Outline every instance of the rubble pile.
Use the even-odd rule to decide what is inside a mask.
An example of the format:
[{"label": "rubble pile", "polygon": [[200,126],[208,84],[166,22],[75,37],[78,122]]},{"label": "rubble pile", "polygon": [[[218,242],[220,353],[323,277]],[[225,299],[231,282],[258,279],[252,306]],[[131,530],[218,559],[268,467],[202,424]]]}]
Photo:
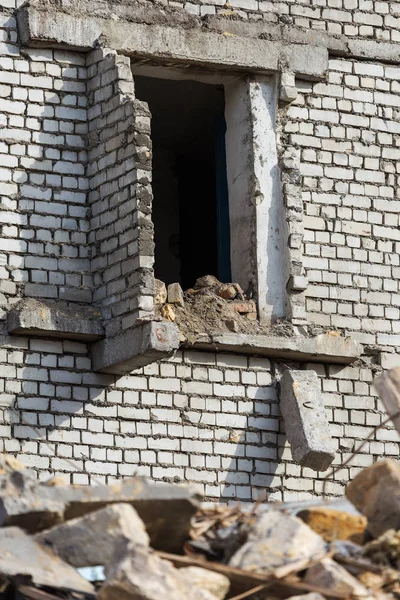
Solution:
[{"label": "rubble pile", "polygon": [[299,600],[364,599],[387,600],[400,597],[400,519],[397,502],[400,495],[400,464],[388,459],[369,467],[357,475],[347,488],[348,502],[293,505],[263,503],[247,510],[242,506],[201,506],[202,499],[195,487],[188,485],[155,484],[139,477],[105,486],[71,486],[57,480],[39,484],[33,474],[9,456],[0,456],[0,576],[2,597],[35,600],[189,600]]},{"label": "rubble pile", "polygon": [[[215,277],[211,275],[205,275],[197,280],[193,288],[183,291],[179,283],[173,283],[167,286],[161,280],[155,280],[155,304],[156,316],[176,323],[180,331],[182,343],[187,340],[193,344],[199,336],[230,332],[251,334],[262,333],[269,333],[272,328],[260,326],[257,316],[257,310],[255,301],[247,296],[238,283],[222,283]],[[277,325],[280,335],[289,335],[293,333],[291,326],[287,323],[281,323]]]}]

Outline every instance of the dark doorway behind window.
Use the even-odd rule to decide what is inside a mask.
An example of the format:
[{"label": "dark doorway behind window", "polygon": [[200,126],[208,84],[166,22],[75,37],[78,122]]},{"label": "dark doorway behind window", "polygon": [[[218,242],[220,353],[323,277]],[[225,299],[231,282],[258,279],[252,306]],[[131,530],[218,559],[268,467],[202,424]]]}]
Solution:
[{"label": "dark doorway behind window", "polygon": [[[224,113],[224,95],[223,86],[210,85],[192,81],[181,81],[135,76],[136,97],[148,103],[152,116],[153,172],[153,220],[155,228],[155,276],[167,284],[178,281],[185,290],[192,286],[197,278],[206,274],[218,275],[221,271],[218,262],[221,225],[220,211],[217,204],[225,195],[226,181],[226,172],[221,173],[225,168],[225,162],[221,158],[221,119]],[[222,229],[229,230],[229,215],[225,214]]]}]

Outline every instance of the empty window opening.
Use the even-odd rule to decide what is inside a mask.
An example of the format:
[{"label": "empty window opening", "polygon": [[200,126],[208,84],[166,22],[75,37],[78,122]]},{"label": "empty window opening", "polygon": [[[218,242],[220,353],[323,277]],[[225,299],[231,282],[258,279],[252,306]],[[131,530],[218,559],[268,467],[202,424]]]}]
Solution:
[{"label": "empty window opening", "polygon": [[222,85],[212,85],[188,80],[184,81],[135,76],[136,97],[148,103],[152,117],[153,171],[153,207],[152,214],[155,230],[155,276],[167,284],[179,281],[185,290],[193,285],[197,278],[207,274],[215,275],[222,281],[230,281],[230,255],[228,193],[226,177],[224,101],[224,89]]}]

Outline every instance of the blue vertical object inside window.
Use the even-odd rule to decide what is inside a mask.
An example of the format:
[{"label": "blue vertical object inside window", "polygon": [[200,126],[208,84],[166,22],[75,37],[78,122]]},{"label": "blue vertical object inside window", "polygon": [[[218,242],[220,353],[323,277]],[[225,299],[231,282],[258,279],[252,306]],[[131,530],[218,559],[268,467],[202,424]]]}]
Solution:
[{"label": "blue vertical object inside window", "polygon": [[217,237],[218,259],[218,279],[223,282],[231,282],[230,240],[229,203],[226,167],[226,151],[225,142],[226,124],[224,116],[222,115],[215,120],[215,141],[216,163],[216,192],[217,214]]}]

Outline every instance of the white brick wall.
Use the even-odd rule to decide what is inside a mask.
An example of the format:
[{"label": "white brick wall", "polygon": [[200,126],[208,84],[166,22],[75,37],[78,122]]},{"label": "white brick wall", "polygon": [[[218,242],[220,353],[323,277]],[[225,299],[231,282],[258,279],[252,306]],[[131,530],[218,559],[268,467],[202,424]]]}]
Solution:
[{"label": "white brick wall", "polygon": [[[85,55],[49,50],[22,49],[18,46],[12,1],[1,0],[0,19],[0,412],[0,449],[14,454],[42,478],[61,473],[74,482],[108,481],[142,472],[157,480],[200,482],[208,498],[254,500],[267,495],[276,500],[301,498],[322,492],[322,476],[292,463],[279,411],[277,378],[283,364],[262,358],[195,352],[178,353],[176,357],[120,378],[92,373],[87,347],[77,342],[6,337],[4,309],[24,295],[90,303],[93,283],[89,270],[86,163],[87,105]],[[332,59],[326,83],[298,82],[298,102],[281,111],[283,127],[282,145],[294,146],[300,151],[305,230],[304,263],[310,283],[306,300],[308,319],[315,325],[343,329],[368,345],[380,345],[383,367],[397,365],[396,352],[400,349],[399,140],[400,124],[398,90],[399,68],[395,65]],[[399,42],[400,3],[365,0],[281,0],[235,0],[231,7],[241,18],[279,23],[282,15],[296,26],[361,37]],[[323,394],[337,448],[336,466],[340,464],[383,418],[372,384],[378,358],[369,354],[362,366],[307,365],[321,376]],[[363,467],[383,456],[399,456],[399,436],[388,426],[377,433],[346,469],[337,472],[327,486],[328,494],[342,494],[346,480]],[[170,4],[202,16],[222,10],[223,1],[185,3],[171,0]],[[105,255],[111,250],[104,239]],[[109,281],[117,274],[110,270]]]}]

